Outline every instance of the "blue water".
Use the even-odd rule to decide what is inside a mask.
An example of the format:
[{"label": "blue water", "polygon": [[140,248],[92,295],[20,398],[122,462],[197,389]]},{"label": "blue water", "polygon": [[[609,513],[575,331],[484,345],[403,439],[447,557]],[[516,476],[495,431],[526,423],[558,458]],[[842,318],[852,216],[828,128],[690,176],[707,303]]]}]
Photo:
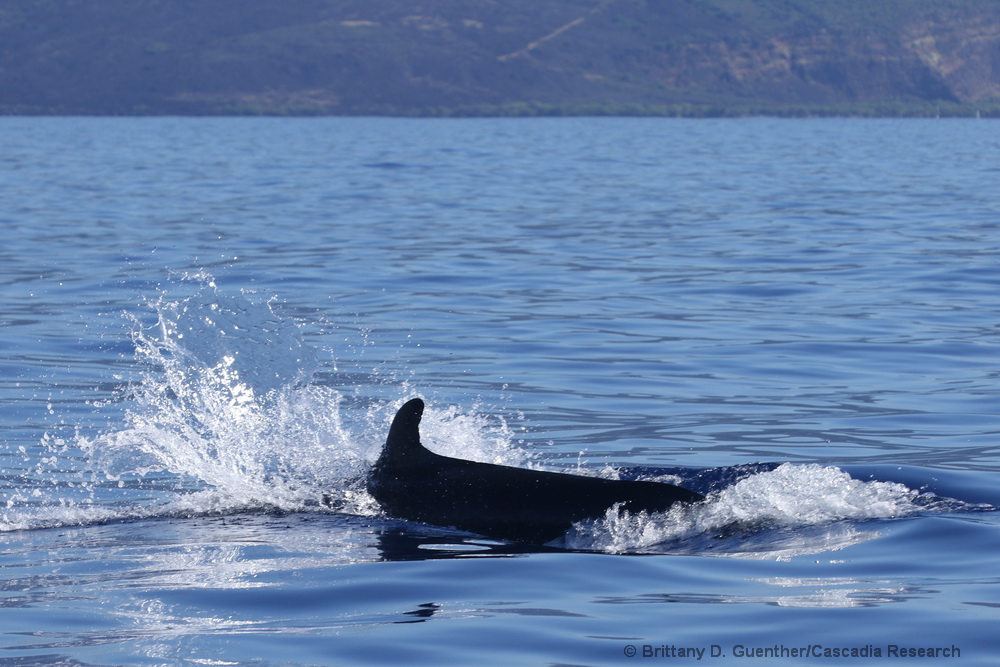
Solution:
[{"label": "blue water", "polygon": [[[0,118],[0,665],[688,664],[995,664],[999,654],[1000,452],[1000,133],[987,120],[365,119],[189,119]],[[430,449],[461,458],[603,476],[662,477],[712,491],[706,503],[652,516],[607,515],[545,546],[516,545],[386,517],[363,488],[397,405],[417,394],[428,403],[422,435]],[[905,657],[909,648],[936,650],[934,658]]]}]

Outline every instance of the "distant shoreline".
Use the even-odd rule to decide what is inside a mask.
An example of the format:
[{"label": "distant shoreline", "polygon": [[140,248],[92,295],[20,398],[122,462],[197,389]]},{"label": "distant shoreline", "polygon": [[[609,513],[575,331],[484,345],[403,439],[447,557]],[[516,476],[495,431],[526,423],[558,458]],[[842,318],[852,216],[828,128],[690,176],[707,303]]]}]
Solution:
[{"label": "distant shoreline", "polygon": [[1000,3],[977,0],[841,0],[701,0],[694,2],[575,0],[484,2],[380,0],[374,4],[328,0],[214,0],[208,3],[143,0],[21,0],[0,10],[0,115],[188,116],[575,117],[585,116],[718,118],[752,116],[791,117],[1000,117]]},{"label": "distant shoreline", "polygon": [[234,106],[211,111],[145,110],[140,112],[100,113],[67,109],[45,109],[5,108],[0,104],[0,117],[295,117],[386,117],[409,118],[624,117],[722,118],[757,117],[794,118],[1000,118],[1000,100],[986,103],[863,102],[822,105],[716,104],[556,104],[535,102],[408,109],[357,110],[353,112],[333,113],[326,109],[295,108],[283,109]]}]

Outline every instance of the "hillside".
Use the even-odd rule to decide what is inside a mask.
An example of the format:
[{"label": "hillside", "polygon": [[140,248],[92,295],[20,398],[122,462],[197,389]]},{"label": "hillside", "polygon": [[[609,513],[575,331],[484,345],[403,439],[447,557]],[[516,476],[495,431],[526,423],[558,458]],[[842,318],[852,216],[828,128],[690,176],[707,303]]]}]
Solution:
[{"label": "hillside", "polygon": [[20,0],[0,5],[0,114],[346,114],[621,113],[721,114],[738,113],[997,113],[1000,108],[1000,2],[993,0],[568,0],[256,0]]}]

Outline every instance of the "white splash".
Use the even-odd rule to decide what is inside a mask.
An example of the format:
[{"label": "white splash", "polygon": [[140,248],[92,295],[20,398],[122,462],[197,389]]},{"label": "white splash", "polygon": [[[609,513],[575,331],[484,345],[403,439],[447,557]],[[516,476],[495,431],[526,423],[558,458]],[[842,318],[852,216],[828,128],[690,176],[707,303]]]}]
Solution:
[{"label": "white splash", "polygon": [[[5,494],[0,505],[0,531],[98,523],[120,520],[257,511],[330,511],[366,515],[376,514],[378,506],[365,490],[365,474],[379,452],[395,411],[410,392],[406,383],[400,383],[398,400],[374,403],[364,408],[346,405],[340,389],[312,382],[319,355],[305,342],[297,325],[273,312],[274,302],[247,295],[224,296],[207,276],[192,276],[202,285],[194,294],[180,300],[163,295],[148,304],[157,319],[152,325],[130,317],[138,374],[122,396],[127,406],[123,416],[105,432],[95,436],[45,437],[34,471],[35,487]],[[515,466],[525,461],[506,422],[449,407],[426,410],[426,438],[433,446],[460,456]]]},{"label": "white splash", "polygon": [[[519,446],[515,432],[506,419],[490,417],[481,412],[482,407],[474,405],[469,413],[464,413],[455,406],[450,406],[440,409],[428,408],[421,421],[420,429],[422,445],[441,455],[506,466],[534,466],[534,461],[531,452]],[[400,405],[393,405],[396,410]]]},{"label": "white splash", "polygon": [[[203,280],[202,288],[183,300],[162,297],[149,304],[157,319],[153,325],[131,319],[136,359],[141,369],[125,398],[128,406],[121,421],[99,436],[44,440],[29,485],[5,495],[6,507],[0,506],[0,531],[168,516],[192,516],[252,511],[334,511],[365,515],[375,514],[379,508],[365,490],[365,474],[378,454],[396,408],[413,393],[405,382],[399,383],[397,400],[349,407],[338,389],[313,382],[318,355],[304,340],[296,324],[275,314],[272,301],[220,294],[213,281]],[[675,507],[666,513],[633,515],[613,507],[602,520],[581,522],[560,542],[563,547],[612,552],[665,552],[682,543],[712,553],[714,540],[734,535],[764,535],[762,544],[743,539],[722,549],[728,553],[803,553],[841,548],[878,534],[874,531],[826,529],[844,522],[905,516],[928,508],[917,502],[919,494],[898,483],[857,481],[833,466],[785,464],[771,471],[752,475],[696,504]],[[467,413],[453,406],[435,408],[431,399],[421,427],[424,445],[440,454],[503,465],[540,467],[505,420],[488,417],[479,405]],[[618,471],[606,469],[588,473],[614,479]]]},{"label": "white splash", "polygon": [[[850,520],[886,519],[909,515],[927,509],[916,504],[919,493],[899,483],[874,481],[865,482],[854,479],[838,468],[811,464],[794,464],[786,463],[771,471],[755,474],[717,492],[709,494],[703,502],[687,505],[676,505],[664,513],[630,513],[616,507],[609,510],[603,519],[578,523],[564,539],[563,545],[570,548],[593,549],[616,553],[668,550],[670,544],[700,536],[717,537],[775,528],[802,528]],[[821,550],[830,550],[829,540],[820,535]],[[802,545],[803,553],[808,553],[808,545]],[[852,539],[846,541],[842,546],[854,543]]]},{"label": "white splash", "polygon": [[[217,511],[258,506],[292,510],[317,502],[322,492],[344,491],[338,501],[349,501],[350,489],[343,488],[343,479],[360,475],[365,465],[364,453],[340,422],[340,394],[335,389],[308,384],[317,360],[293,323],[275,316],[269,302],[256,303],[246,297],[227,297],[205,289],[194,296],[176,303],[162,299],[155,304],[158,324],[146,330],[135,321],[133,335],[137,358],[147,369],[132,390],[132,406],[126,413],[123,427],[80,443],[94,465],[108,480],[131,480],[168,473],[180,478],[180,486],[200,490],[202,508]],[[182,498],[174,502],[189,506],[194,498]]]}]

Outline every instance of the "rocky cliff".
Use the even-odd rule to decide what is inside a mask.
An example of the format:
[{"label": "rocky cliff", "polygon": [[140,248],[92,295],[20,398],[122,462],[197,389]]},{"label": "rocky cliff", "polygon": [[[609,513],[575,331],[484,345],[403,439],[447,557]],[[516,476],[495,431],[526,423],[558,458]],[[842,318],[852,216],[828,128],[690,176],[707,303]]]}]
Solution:
[{"label": "rocky cliff", "polygon": [[860,112],[997,111],[1000,103],[1000,2],[989,0],[637,0],[284,0],[20,0],[0,6],[0,113],[163,114],[291,113],[320,114],[622,113]]}]

